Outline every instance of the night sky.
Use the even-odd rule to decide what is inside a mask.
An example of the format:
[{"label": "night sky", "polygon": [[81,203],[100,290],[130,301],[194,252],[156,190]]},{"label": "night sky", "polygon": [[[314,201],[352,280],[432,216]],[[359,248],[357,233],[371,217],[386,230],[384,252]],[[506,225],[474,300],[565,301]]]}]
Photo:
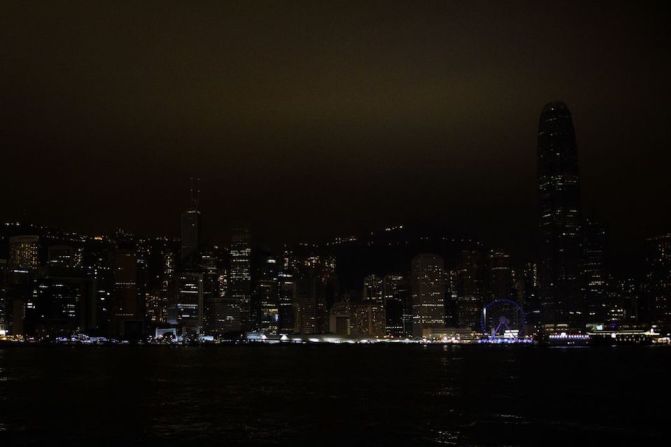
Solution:
[{"label": "night sky", "polygon": [[536,224],[536,136],[539,114],[546,101],[565,100],[573,113],[577,135],[584,210],[609,224],[614,245],[624,253],[646,237],[671,230],[671,154],[671,41],[665,3],[519,2],[299,2],[281,1],[267,2],[89,2],[0,2],[0,133],[2,153],[0,219],[20,218],[87,232],[102,232],[120,226],[139,233],[178,235],[178,214],[188,203],[189,176],[200,177],[206,235],[213,239],[226,237],[232,225],[249,224],[258,238],[273,242],[326,237],[399,222],[437,224],[452,232],[465,232],[505,247],[529,246]]}]

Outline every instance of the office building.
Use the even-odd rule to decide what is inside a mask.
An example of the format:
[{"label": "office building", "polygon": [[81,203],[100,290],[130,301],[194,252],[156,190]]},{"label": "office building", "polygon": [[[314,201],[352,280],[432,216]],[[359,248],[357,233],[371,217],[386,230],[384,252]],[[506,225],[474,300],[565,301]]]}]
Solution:
[{"label": "office building", "polygon": [[540,233],[538,274],[539,278],[539,293],[543,323],[550,325],[564,325],[577,328],[583,326],[583,316],[584,304],[581,298],[579,270],[581,264],[582,244],[579,176],[576,140],[571,114],[566,105],[558,101],[546,105],[542,111],[539,123],[537,156],[538,160],[539,224]]},{"label": "office building", "polygon": [[411,289],[413,305],[413,335],[417,337],[431,337],[443,333],[445,329],[445,280],[444,261],[440,256],[432,254],[419,254],[411,260]]}]

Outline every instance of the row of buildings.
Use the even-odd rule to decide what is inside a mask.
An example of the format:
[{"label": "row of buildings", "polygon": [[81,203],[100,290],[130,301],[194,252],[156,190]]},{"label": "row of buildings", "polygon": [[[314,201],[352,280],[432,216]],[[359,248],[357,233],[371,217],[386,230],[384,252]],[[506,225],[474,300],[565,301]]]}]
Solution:
[{"label": "row of buildings", "polygon": [[[238,337],[253,330],[267,334],[334,334],[352,338],[441,336],[458,333],[487,331],[482,309],[502,299],[517,304],[526,314],[513,328],[528,333],[544,326],[559,330],[599,325],[622,327],[670,327],[668,304],[671,257],[671,234],[650,239],[647,274],[639,278],[613,278],[604,270],[601,251],[586,243],[582,264],[578,272],[580,300],[572,310],[583,315],[582,323],[555,323],[546,316],[537,263],[514,264],[507,253],[470,242],[452,254],[414,253],[392,271],[379,270],[373,264],[364,276],[339,268],[347,252],[363,245],[375,252],[389,247],[371,248],[371,241],[348,239],[345,243],[285,247],[278,257],[263,249],[253,249],[248,230],[236,229],[228,246],[192,244],[187,236],[176,242],[165,238],[137,239],[120,231],[110,237],[85,237],[32,227],[32,234],[25,234],[26,227],[15,224],[4,224],[7,258],[0,260],[0,330],[8,334],[47,338],[79,333],[136,340],[154,334],[207,334],[224,337]],[[198,219],[183,224],[183,231],[198,231]],[[407,236],[398,234],[399,246],[408,246]]]},{"label": "row of buildings", "polygon": [[644,274],[615,278],[607,271],[607,227],[582,213],[576,139],[571,114],[564,103],[547,103],[540,116],[538,136],[538,252],[535,261],[517,263],[503,250],[485,248],[480,242],[424,233],[397,226],[358,237],[339,237],[327,243],[286,246],[274,253],[254,246],[248,229],[234,229],[227,244],[207,244],[202,237],[197,185],[191,188],[190,207],[180,215],[180,238],[137,238],[120,230],[112,235],[90,237],[15,223],[4,224],[0,240],[0,332],[39,338],[78,332],[137,340],[152,334],[207,334],[235,338],[247,332],[314,334],[332,333],[352,337],[416,337],[489,330],[487,318],[499,318],[501,326],[518,331],[554,331],[581,330],[596,326],[635,327],[654,326],[671,330],[671,233],[648,239]]}]

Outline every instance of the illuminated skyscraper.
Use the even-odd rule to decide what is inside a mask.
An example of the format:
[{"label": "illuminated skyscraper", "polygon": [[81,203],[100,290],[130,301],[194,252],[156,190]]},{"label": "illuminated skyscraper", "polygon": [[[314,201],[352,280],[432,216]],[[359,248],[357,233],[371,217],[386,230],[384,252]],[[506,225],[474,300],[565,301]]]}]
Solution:
[{"label": "illuminated skyscraper", "polygon": [[538,268],[539,280],[539,293],[543,322],[547,324],[567,324],[573,327],[580,327],[583,319],[583,305],[580,295],[579,269],[581,262],[581,233],[580,192],[576,140],[571,114],[566,105],[558,101],[545,105],[540,117],[538,137],[538,169],[540,246],[539,250],[540,260]]},{"label": "illuminated skyscraper", "polygon": [[280,333],[290,333],[295,330],[296,322],[295,296],[296,292],[295,274],[296,272],[295,257],[292,250],[285,247],[281,260],[280,270],[278,274],[279,329]]},{"label": "illuminated skyscraper", "polygon": [[222,279],[223,270],[221,257],[223,253],[219,246],[214,245],[201,249],[200,257],[200,264],[199,271],[202,275],[203,285],[203,307],[204,331],[213,334],[220,334],[225,317],[222,313],[225,309],[225,289],[220,291],[220,287],[225,284],[225,275]]},{"label": "illuminated skyscraper", "polygon": [[295,329],[295,317],[296,311],[294,306],[295,302],[296,285],[293,274],[284,270],[279,272],[278,277],[278,297],[279,323],[278,331],[281,333],[292,333]]},{"label": "illuminated skyscraper", "polygon": [[647,320],[667,330],[671,329],[671,233],[648,239],[647,255],[646,256],[647,268],[645,286],[644,315]]},{"label": "illuminated skyscraper", "polygon": [[583,259],[581,271],[581,282],[586,313],[585,318],[586,323],[603,323],[610,319],[608,314],[611,307],[608,302],[607,291],[607,275],[605,267],[606,227],[586,218],[583,229],[584,236],[583,249]]},{"label": "illuminated skyscraper", "polygon": [[234,229],[232,236],[230,250],[230,273],[228,289],[229,291],[228,297],[230,316],[227,331],[232,331],[241,330],[246,331],[250,329],[251,319],[250,320],[251,306],[251,254],[250,235],[248,229]]},{"label": "illuminated skyscraper", "polygon": [[21,235],[17,236],[9,237],[9,264],[10,268],[32,270],[39,268],[39,249],[38,244],[39,240],[39,236],[35,235]]},{"label": "illuminated skyscraper", "polygon": [[411,264],[411,289],[413,305],[413,335],[418,337],[434,335],[445,330],[445,280],[444,261],[440,256],[432,254],[420,254],[413,258]]},{"label": "illuminated skyscraper", "polygon": [[369,275],[364,278],[364,284],[361,304],[355,306],[355,335],[362,337],[384,337],[386,330],[385,309],[383,291],[383,280],[375,275]]},{"label": "illuminated skyscraper", "polygon": [[82,255],[82,264],[85,276],[95,281],[96,330],[95,332],[100,335],[111,335],[112,327],[111,328],[112,295],[115,281],[114,274],[114,250],[111,241],[100,236],[87,239],[84,245]]},{"label": "illuminated skyscraper", "polygon": [[182,334],[201,332],[204,320],[204,304],[203,273],[199,272],[182,272],[176,276],[175,304],[170,308],[169,315],[170,313],[169,322],[176,325]]},{"label": "illuminated skyscraper", "polygon": [[77,250],[72,246],[61,244],[56,245],[50,245],[48,248],[47,264],[51,267],[56,267],[66,269],[73,269],[81,266],[81,250]]},{"label": "illuminated skyscraper", "polygon": [[169,300],[170,285],[174,279],[175,265],[175,261],[174,250],[170,240],[158,238],[151,241],[149,246],[150,248],[144,268],[145,272],[145,287],[146,291],[145,300],[145,314],[147,322],[153,326],[159,326],[167,323],[167,316]]},{"label": "illuminated skyscraper", "polygon": [[265,256],[256,273],[256,278],[254,290],[254,301],[258,304],[257,323],[256,328],[266,334],[270,334],[274,335],[278,333],[279,325],[279,301],[278,278],[278,266],[277,259],[271,256]]},{"label": "illuminated skyscraper", "polygon": [[607,283],[607,318],[608,324],[612,326],[633,325],[638,325],[640,322],[639,318],[641,303],[641,295],[643,287],[640,282],[633,278],[616,279],[609,276]]}]

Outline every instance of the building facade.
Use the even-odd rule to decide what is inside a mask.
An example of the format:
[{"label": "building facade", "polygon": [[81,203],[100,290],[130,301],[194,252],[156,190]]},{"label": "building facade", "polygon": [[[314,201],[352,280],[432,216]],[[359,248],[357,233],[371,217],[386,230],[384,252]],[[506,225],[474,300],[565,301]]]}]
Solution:
[{"label": "building facade", "polygon": [[413,335],[417,337],[431,336],[443,332],[445,328],[445,279],[444,262],[441,256],[431,254],[419,254],[411,260],[411,288],[413,307]]}]

